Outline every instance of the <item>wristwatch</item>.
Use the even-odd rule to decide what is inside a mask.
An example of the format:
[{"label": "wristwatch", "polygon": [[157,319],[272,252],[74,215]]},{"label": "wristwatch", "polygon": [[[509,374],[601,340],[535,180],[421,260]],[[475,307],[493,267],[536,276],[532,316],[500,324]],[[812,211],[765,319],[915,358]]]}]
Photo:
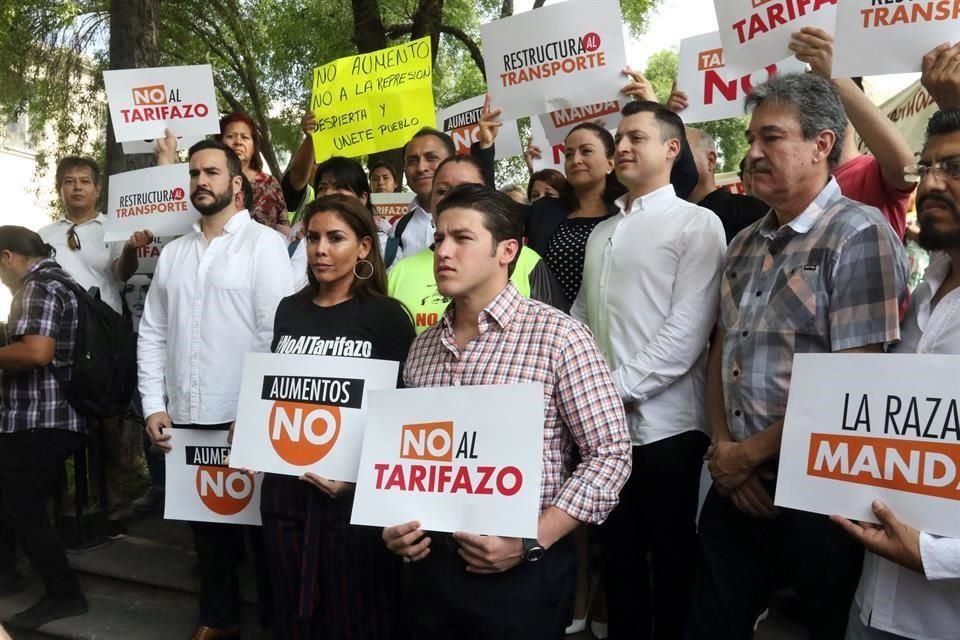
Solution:
[{"label": "wristwatch", "polygon": [[524,538],[522,539],[523,549],[522,559],[529,562],[535,562],[539,560],[544,556],[546,550],[536,539]]}]

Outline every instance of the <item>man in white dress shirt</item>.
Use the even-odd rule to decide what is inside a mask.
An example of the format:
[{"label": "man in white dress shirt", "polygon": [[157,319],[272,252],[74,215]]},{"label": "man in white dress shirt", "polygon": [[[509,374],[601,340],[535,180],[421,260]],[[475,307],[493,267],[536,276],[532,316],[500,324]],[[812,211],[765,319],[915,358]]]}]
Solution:
[{"label": "man in white dress shirt", "polygon": [[620,503],[604,525],[605,576],[610,638],[681,638],[695,565],[695,520],[702,459],[708,445],[704,387],[707,343],[717,315],[720,275],[726,244],[722,222],[710,211],[678,198],[669,177],[686,135],[680,117],[655,102],[637,101],[626,104],[616,137],[615,171],[629,192],[617,202],[621,212],[596,226],[587,243],[582,287],[570,313],[589,325],[607,362],[626,409],[633,447],[633,473],[620,495]]},{"label": "man in white dress shirt", "polygon": [[[56,185],[65,214],[63,218],[42,228],[38,232],[42,239],[56,249],[56,260],[70,276],[86,289],[97,287],[102,300],[118,313],[122,313],[121,292],[124,282],[134,274],[138,267],[138,249],[152,242],[154,236],[147,230],[135,232],[126,242],[104,242],[104,225],[107,217],[97,211],[101,188],[101,172],[95,161],[86,157],[68,156],[59,161],[56,171]],[[129,464],[122,460],[121,433],[123,422],[119,417],[101,421],[102,437],[89,440],[94,470],[104,473],[106,494],[100,497],[101,508],[106,512],[113,512],[120,507],[119,471]]]},{"label": "man in white dress shirt", "polygon": [[[872,509],[882,525],[858,524],[840,517],[833,518],[868,549],[848,625],[846,640],[952,640],[960,636],[960,539],[933,536],[899,521],[886,505],[876,500]],[[920,227],[919,244],[934,253],[923,280],[912,294],[909,310],[903,322],[900,341],[893,350],[900,353],[960,354],[960,108],[936,112],[928,124],[927,139],[919,164],[907,168],[904,173],[919,178],[917,209]]]},{"label": "man in white dress shirt", "polygon": [[[175,428],[215,429],[227,432],[235,419],[244,353],[269,351],[275,312],[280,299],[292,292],[293,280],[285,240],[271,229],[253,221],[248,212],[235,206],[242,186],[240,161],[232,150],[221,142],[203,141],[192,146],[189,153],[191,200],[202,216],[194,231],[171,242],[160,255],[140,324],[138,351],[139,384],[148,434],[154,444],[168,452],[176,441]],[[193,529],[201,576],[200,617],[194,640],[238,638],[240,607],[236,569],[244,549],[243,527],[193,522]]]}]

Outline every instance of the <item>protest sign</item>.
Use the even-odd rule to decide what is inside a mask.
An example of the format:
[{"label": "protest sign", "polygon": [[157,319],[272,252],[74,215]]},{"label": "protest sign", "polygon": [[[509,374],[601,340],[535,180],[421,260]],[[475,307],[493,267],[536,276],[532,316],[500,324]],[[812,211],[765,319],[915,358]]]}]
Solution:
[{"label": "protest sign", "polygon": [[[485,96],[481,95],[460,102],[439,111],[437,116],[438,126],[453,139],[458,154],[468,155],[472,144],[477,142],[480,128],[479,123],[483,111]],[[495,150],[495,159],[504,159],[522,154],[522,147],[516,120],[503,121],[496,139]]]},{"label": "protest sign", "polygon": [[788,47],[792,35],[804,27],[818,27],[833,35],[835,26],[837,0],[713,0],[729,77],[740,77],[793,55]]},{"label": "protest sign", "polygon": [[[126,141],[121,142],[124,154],[128,155],[135,154],[148,154],[153,155],[155,152],[155,139],[148,139],[144,140]],[[194,144],[205,138],[201,136],[177,136],[177,150],[187,150]]]},{"label": "protest sign", "polygon": [[262,475],[252,477],[233,467],[227,467],[225,461],[230,453],[226,431],[212,430],[174,429],[170,441],[174,449],[165,455],[166,473],[164,519],[237,524],[260,525],[260,492]]},{"label": "protest sign", "polygon": [[567,0],[480,26],[487,83],[493,106],[503,110],[502,117],[507,120],[591,103],[599,96],[609,95],[625,82],[621,72],[626,65],[621,16],[618,2],[611,0],[600,1]]},{"label": "protest sign", "polygon": [[782,440],[775,504],[823,514],[837,514],[862,521],[877,522],[871,510],[871,501],[881,498],[900,519],[914,527],[940,535],[960,536],[960,386],[960,358],[955,355],[876,354],[797,354],[794,363]]},{"label": "protest sign", "polygon": [[[935,102],[928,92],[923,88],[918,80],[882,104],[879,108],[895,125],[899,129],[913,152],[920,153],[924,145],[926,128],[928,121],[938,108]],[[857,147],[863,152],[867,151],[865,144],[860,140]]]},{"label": "protest sign", "polygon": [[219,133],[219,116],[210,65],[185,66],[103,71],[104,81],[115,137],[118,142],[147,140],[164,136],[167,127],[177,136],[201,136]]},{"label": "protest sign", "polygon": [[371,193],[371,202],[377,211],[377,215],[387,220],[391,225],[408,212],[411,202],[415,196],[411,193],[407,192],[399,193]]},{"label": "protest sign", "polygon": [[156,236],[179,236],[191,230],[199,215],[189,199],[190,177],[187,163],[152,167],[113,175],[109,177],[109,189],[107,213],[104,229],[104,241],[126,240],[135,231],[148,229]]},{"label": "protest sign", "polygon": [[845,0],[837,6],[836,37],[833,46],[833,76],[838,78],[860,76],[920,72],[922,57],[937,44],[944,42],[954,43],[960,36],[960,0],[917,0],[889,6],[881,5],[873,0]]},{"label": "protest sign", "polygon": [[539,146],[543,155],[541,159],[534,159],[534,170],[537,171],[548,168],[555,169],[564,174],[564,141],[572,129],[581,124],[591,122],[599,125],[614,133],[622,118],[620,114],[624,98],[615,98],[604,102],[578,107],[557,110],[531,119],[531,136],[534,145]]},{"label": "protest sign", "polygon": [[157,262],[162,249],[176,238],[171,236],[155,236],[152,242],[144,246],[137,249],[138,264],[137,273],[152,275],[155,271]]},{"label": "protest sign", "polygon": [[536,538],[542,467],[544,407],[542,383],[502,385],[425,388],[371,392],[351,524],[391,526],[417,519],[425,530]]},{"label": "protest sign", "polygon": [[317,120],[317,128],[312,135],[317,163],[335,155],[353,157],[402,147],[421,127],[435,125],[430,37],[424,38],[373,52],[338,59],[313,70],[312,91],[310,108]]},{"label": "protest sign", "polygon": [[240,467],[279,474],[299,476],[309,471],[331,480],[355,481],[367,412],[367,392],[376,389],[392,389],[397,386],[398,362],[370,359],[372,347],[370,341],[345,339],[327,340],[317,337],[281,335],[274,354],[248,353],[245,357],[231,463]]},{"label": "protest sign", "polygon": [[778,73],[803,72],[807,65],[791,56],[749,74],[738,77],[727,76],[724,51],[722,47],[719,31],[683,39],[680,45],[678,67],[677,88],[687,94],[688,107],[679,113],[685,123],[696,123],[740,116],[744,114],[743,99],[755,85],[766,81]]}]

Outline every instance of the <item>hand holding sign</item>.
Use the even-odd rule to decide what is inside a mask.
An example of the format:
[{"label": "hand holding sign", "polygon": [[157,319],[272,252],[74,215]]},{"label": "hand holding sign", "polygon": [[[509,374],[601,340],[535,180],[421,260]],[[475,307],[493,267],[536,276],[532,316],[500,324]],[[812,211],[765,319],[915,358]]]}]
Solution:
[{"label": "hand holding sign", "polygon": [[415,520],[403,524],[384,528],[382,538],[390,551],[410,562],[414,562],[424,559],[430,552],[431,537],[425,536],[425,532],[421,530],[421,524]]},{"label": "hand holding sign", "polygon": [[167,127],[164,137],[155,139],[154,150],[157,162],[157,166],[176,164],[177,158],[177,136]]},{"label": "hand holding sign", "polygon": [[925,55],[922,60],[922,68],[921,83],[934,99],[941,110],[960,107],[960,41],[952,46],[947,43],[941,44]]},{"label": "hand holding sign", "polygon": [[170,442],[171,436],[169,431],[172,427],[172,421],[168,413],[164,411],[152,414],[146,418],[146,424],[145,428],[152,445],[167,453],[173,448]]},{"label": "hand holding sign", "polygon": [[679,114],[682,110],[686,109],[689,104],[689,99],[686,93],[677,89],[676,81],[674,81],[670,97],[666,105],[667,109]]},{"label": "hand holding sign", "polygon": [[809,64],[812,72],[829,81],[832,77],[833,44],[834,40],[832,36],[824,30],[814,27],[805,27],[793,35],[788,48],[795,54],[796,59]]},{"label": "hand holding sign", "polygon": [[626,67],[622,70],[622,74],[628,76],[632,81],[621,89],[621,93],[638,101],[648,101],[657,102],[657,97],[651,83],[639,72],[633,70],[629,67]]},{"label": "hand holding sign", "polygon": [[335,499],[353,493],[355,487],[355,483],[325,479],[320,477],[315,474],[309,472],[300,477],[301,480],[306,482],[321,491],[329,497]]},{"label": "hand holding sign", "polygon": [[502,573],[520,564],[523,559],[523,544],[521,539],[496,536],[483,536],[461,532],[454,532],[453,536],[460,546],[458,553],[467,564],[466,570],[471,573],[486,574]]},{"label": "hand holding sign", "polygon": [[834,515],[830,518],[842,527],[869,551],[923,575],[924,571],[920,549],[920,531],[900,521],[886,505],[878,499],[872,502],[872,511],[882,525],[855,522],[841,516]]}]

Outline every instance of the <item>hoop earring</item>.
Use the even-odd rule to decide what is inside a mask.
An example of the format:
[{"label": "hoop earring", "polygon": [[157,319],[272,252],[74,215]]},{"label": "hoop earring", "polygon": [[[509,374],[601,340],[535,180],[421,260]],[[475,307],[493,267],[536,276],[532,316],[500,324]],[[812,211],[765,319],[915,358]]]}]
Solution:
[{"label": "hoop earring", "polygon": [[[361,280],[367,280],[371,278],[374,274],[375,270],[374,265],[369,261],[365,259],[359,259],[355,265],[353,270],[355,277]],[[365,275],[361,275],[357,270],[358,265],[362,264],[362,263],[367,265],[369,268],[369,272]]]}]

